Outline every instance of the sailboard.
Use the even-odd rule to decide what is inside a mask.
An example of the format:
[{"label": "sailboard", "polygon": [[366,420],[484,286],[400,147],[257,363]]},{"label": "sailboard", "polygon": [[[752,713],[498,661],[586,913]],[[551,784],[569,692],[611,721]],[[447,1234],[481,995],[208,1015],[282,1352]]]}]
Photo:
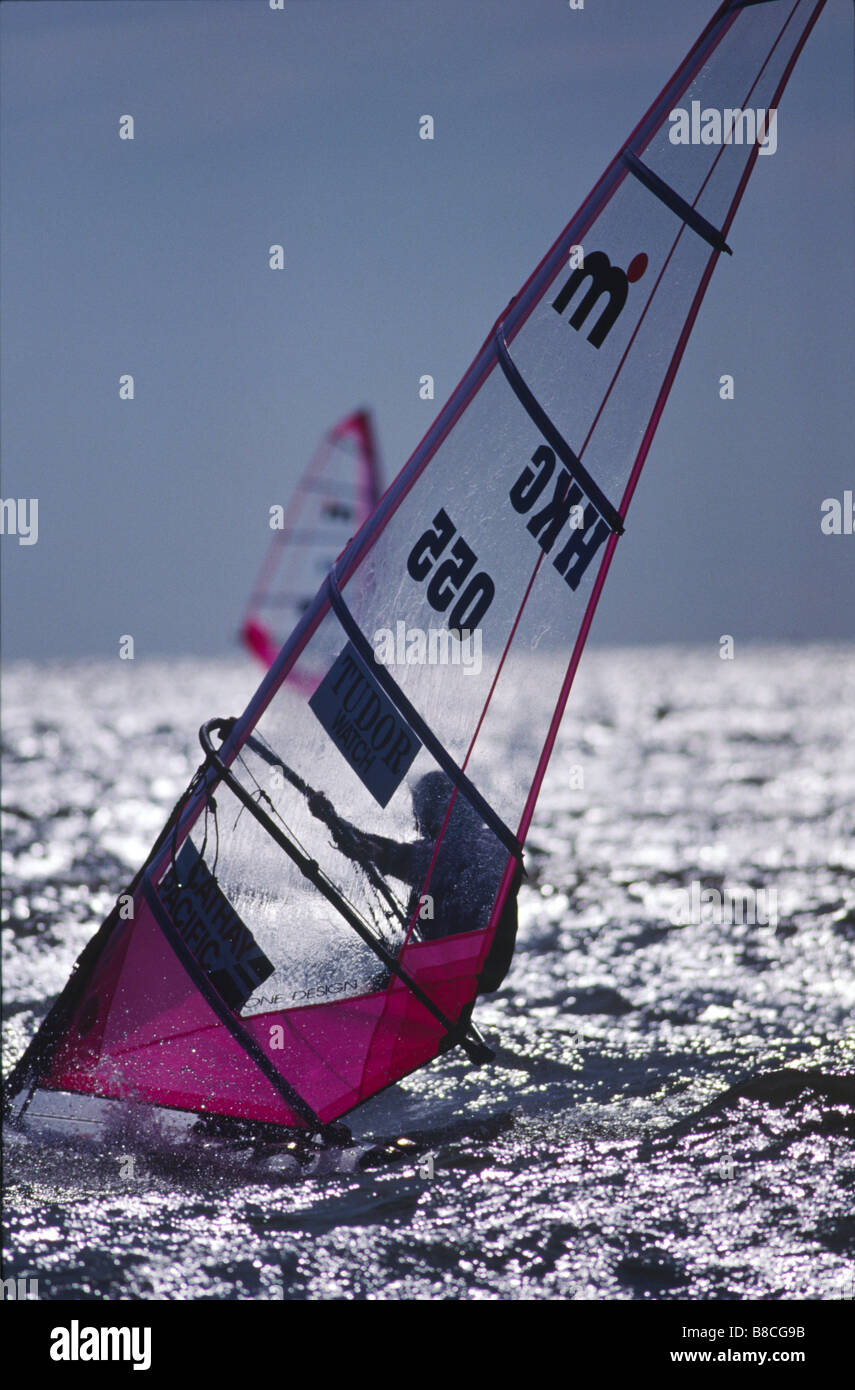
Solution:
[{"label": "sailboard", "polygon": [[[764,138],[762,129],[746,139],[740,113],[774,110],[825,0],[726,0],[525,284],[497,320],[471,365],[408,462],[317,589],[240,718],[211,720],[201,732],[205,758],[129,890],[132,914],[116,908],[93,938],[7,1086],[19,1113],[33,1089],[116,1098],[323,1133],[349,1111],[456,1044],[477,1064],[490,1056],[470,1017],[476,994],[500,983],[513,947],[510,905],[520,879],[523,845],[578,664],[641,471],[713,270],[732,250],[727,238]],[[675,143],[671,112],[723,112],[723,138]],[[507,713],[522,706],[526,736],[510,757]],[[323,671],[311,692],[300,677],[300,664]],[[462,661],[478,637],[481,663]],[[539,701],[526,699],[535,668]]]},{"label": "sailboard", "polygon": [[382,490],[378,449],[371,414],[361,409],[347,416],[327,432],[305,470],[284,512],[270,518],[277,523],[245,611],[240,635],[247,649],[267,667],[272,665],[286,637],[309,606],[321,581],[352,536],[359,530],[379,500]]}]

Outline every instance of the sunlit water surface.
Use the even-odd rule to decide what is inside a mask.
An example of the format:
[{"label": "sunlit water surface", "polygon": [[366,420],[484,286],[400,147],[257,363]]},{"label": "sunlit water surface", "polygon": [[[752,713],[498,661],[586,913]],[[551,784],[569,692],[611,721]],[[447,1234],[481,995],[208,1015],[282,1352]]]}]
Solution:
[{"label": "sunlit water surface", "polygon": [[[591,651],[584,661],[530,834],[517,957],[503,989],[477,1009],[481,1028],[498,1049],[496,1065],[473,1070],[455,1050],[348,1118],[356,1136],[415,1137],[414,1158],[358,1172],[298,1177],[253,1163],[246,1150],[188,1151],[144,1126],[90,1149],[6,1132],[5,1274],[35,1276],[46,1299],[740,1299],[839,1298],[855,1291],[855,1035],[855,657],[841,646],[741,650],[730,663],[713,650]],[[245,662],[175,662],[8,668],[3,682],[4,1063],[18,1057],[84,944],[140,862],[199,759],[195,730],[205,717],[240,712],[255,682]],[[769,923],[728,921],[674,925],[678,889],[751,889]]]}]

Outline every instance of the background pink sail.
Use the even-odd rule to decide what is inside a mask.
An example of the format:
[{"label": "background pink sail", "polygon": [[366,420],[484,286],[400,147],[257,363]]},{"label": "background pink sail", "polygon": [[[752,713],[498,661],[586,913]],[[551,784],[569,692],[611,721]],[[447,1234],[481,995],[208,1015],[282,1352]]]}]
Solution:
[{"label": "background pink sail", "polygon": [[358,410],[342,420],[325,435],[296,488],[284,514],[282,529],[275,530],[248,604],[240,634],[246,646],[265,666],[271,666],[282,644],[309,605],[320,582],[350,538],[355,535],[374,508],[382,492],[377,444],[370,412]]},{"label": "background pink sail", "polygon": [[[209,768],[137,881],[133,922],[108,921],[94,966],[87,964],[42,1084],[291,1124],[332,1120],[436,1055],[448,1030],[402,981],[380,971],[375,954],[245,805],[252,798],[377,937],[449,1021],[455,1023],[475,996],[568,695],[619,533],[694,320],[758,153],[757,143],[674,144],[668,114],[675,108],[774,108],[824,0],[724,3],[537,269],[500,318],[450,401],[336,566],[337,583],[324,582],[222,749],[243,797]],[[343,652],[362,650],[367,663],[379,631],[477,628],[483,641],[480,670],[415,661],[376,670],[374,680],[416,733],[419,751],[384,804],[311,706],[302,671],[317,670],[324,681]],[[437,940],[421,939],[416,913],[389,907],[407,901],[407,885],[388,875],[388,898],[357,863],[337,848],[300,787],[322,789],[349,823],[405,844],[413,838],[410,790],[423,774],[442,766],[454,784],[421,890],[430,895],[459,800],[471,809],[471,865],[483,851],[493,877],[489,893],[461,870],[457,887],[470,928]],[[192,841],[272,970],[238,1008],[229,1008],[209,982],[165,902],[173,858],[201,816],[215,784],[219,833],[217,856],[197,827]],[[525,701],[532,681],[549,699]]]}]

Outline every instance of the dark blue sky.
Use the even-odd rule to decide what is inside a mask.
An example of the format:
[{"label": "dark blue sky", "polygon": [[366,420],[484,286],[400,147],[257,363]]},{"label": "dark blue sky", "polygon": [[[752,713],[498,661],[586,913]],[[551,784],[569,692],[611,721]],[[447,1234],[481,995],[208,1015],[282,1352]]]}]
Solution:
[{"label": "dark blue sky", "polygon": [[[2,5],[2,497],[39,497],[39,543],[28,547],[3,537],[3,657],[60,658],[117,653],[120,634],[134,635],[137,654],[228,651],[268,537],[268,506],[284,502],[323,430],[358,404],[375,409],[387,478],[400,469],[502,309],[570,216],[714,10],[714,0],[588,0],[582,12],[554,0],[288,0],[281,14],[261,0],[85,2]],[[594,638],[613,642],[852,637],[855,536],[822,536],[820,503],[855,487],[852,440],[855,251],[852,3],[829,0],[780,105],[777,154],[759,161],[729,238],[735,254],[718,267],[646,467],[595,623]],[[286,271],[268,270],[267,246],[285,244]],[[419,401],[419,376],[435,375],[437,402]],[[420,114],[435,116],[436,140],[418,140]],[[735,401],[719,401],[721,373],[735,375]],[[119,401],[118,378],[134,374],[135,401]],[[135,141],[118,140],[119,116],[134,115]]]}]

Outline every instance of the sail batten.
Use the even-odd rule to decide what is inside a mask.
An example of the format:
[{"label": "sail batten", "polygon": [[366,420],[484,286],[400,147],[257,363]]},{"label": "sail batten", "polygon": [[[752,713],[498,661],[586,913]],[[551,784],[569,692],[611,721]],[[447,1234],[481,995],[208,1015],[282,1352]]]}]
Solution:
[{"label": "sail batten", "polygon": [[715,249],[732,255],[732,251],[720,231],[703,217],[678,193],[661,179],[649,168],[629,149],[625,149],[622,157],[628,168],[651,193],[657,197]]}]

